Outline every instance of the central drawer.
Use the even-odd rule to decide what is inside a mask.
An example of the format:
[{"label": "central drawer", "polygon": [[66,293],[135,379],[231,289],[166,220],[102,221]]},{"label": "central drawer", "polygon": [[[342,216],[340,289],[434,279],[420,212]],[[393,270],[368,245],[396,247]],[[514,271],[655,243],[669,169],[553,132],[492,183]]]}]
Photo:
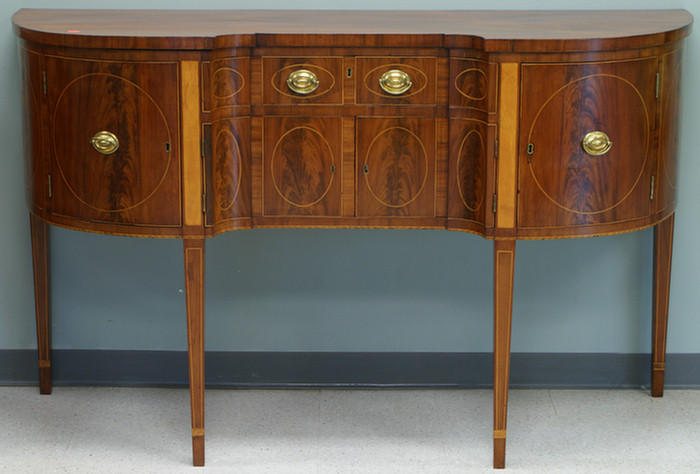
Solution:
[{"label": "central drawer", "polygon": [[355,61],[355,80],[356,104],[407,105],[437,105],[437,57],[370,57],[357,57]]},{"label": "central drawer", "polygon": [[338,105],[343,105],[343,58],[330,56],[306,57],[295,57],[267,56],[262,58],[262,82],[263,103],[267,105],[307,104]]}]

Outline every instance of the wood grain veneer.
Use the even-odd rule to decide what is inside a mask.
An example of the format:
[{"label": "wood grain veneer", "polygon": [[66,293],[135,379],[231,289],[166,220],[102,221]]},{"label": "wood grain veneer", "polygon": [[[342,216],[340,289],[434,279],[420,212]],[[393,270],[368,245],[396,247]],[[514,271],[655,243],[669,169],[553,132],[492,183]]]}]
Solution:
[{"label": "wood grain veneer", "polygon": [[[13,15],[14,32],[19,37],[24,115],[24,153],[31,224],[41,393],[51,393],[48,224],[107,234],[183,238],[194,465],[204,465],[204,239],[225,231],[255,227],[334,227],[439,228],[472,232],[494,240],[494,467],[504,468],[515,251],[517,239],[604,235],[655,226],[652,359],[652,396],[662,396],[663,390],[680,119],[683,40],[690,32],[693,17],[684,10],[632,11],[268,11],[22,10]],[[290,73],[303,69],[317,78],[319,87],[306,95],[292,90],[287,82]],[[395,68],[410,77],[410,88],[398,94],[388,93],[378,79]],[[119,138],[119,148],[105,155],[91,146],[90,139],[103,130]],[[602,131],[611,148],[601,154],[583,148],[583,138],[594,133],[603,144]]]},{"label": "wood grain veneer", "polygon": [[29,41],[68,47],[163,49],[205,49],[262,46],[347,46],[374,47],[387,46],[416,47],[443,46],[505,52],[603,51],[633,47],[648,47],[678,41],[689,33],[692,16],[685,10],[593,11],[498,11],[366,11],[250,10],[246,11],[196,10],[166,11],[156,10],[43,10],[22,9],[14,15],[13,21],[17,35]]}]

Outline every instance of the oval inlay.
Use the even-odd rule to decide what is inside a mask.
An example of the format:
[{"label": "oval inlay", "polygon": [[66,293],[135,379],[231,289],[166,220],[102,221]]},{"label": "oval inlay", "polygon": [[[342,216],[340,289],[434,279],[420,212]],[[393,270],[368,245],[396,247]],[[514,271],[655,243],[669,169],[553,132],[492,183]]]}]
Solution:
[{"label": "oval inlay", "polygon": [[486,73],[480,69],[476,68],[472,68],[463,71],[456,77],[454,83],[456,88],[459,93],[468,99],[473,100],[482,100],[487,96],[488,85]]},{"label": "oval inlay", "polygon": [[[55,159],[61,177],[71,193],[86,206],[101,212],[122,212],[141,205],[158,190],[166,176],[173,153],[166,151],[165,143],[172,143],[170,131],[163,112],[149,94],[134,83],[120,76],[102,73],[93,73],[78,77],[66,86],[59,96],[53,113],[52,134]],[[109,130],[119,137],[120,147],[113,155],[103,155],[94,150],[90,143],[91,137],[100,130]],[[71,123],[70,127],[56,126],[63,123]]]},{"label": "oval inlay", "polygon": [[428,155],[420,139],[411,131],[402,127],[394,127],[383,130],[375,137],[368,148],[364,163],[367,171],[364,176],[367,185],[372,195],[385,206],[395,208],[406,206],[416,199],[424,188],[428,174]]},{"label": "oval inlay", "polygon": [[230,99],[239,93],[245,85],[245,77],[239,72],[232,68],[223,67],[216,70],[212,76],[212,94],[215,99],[220,100]]},{"label": "oval inlay", "polygon": [[[405,64],[384,64],[368,71],[364,78],[364,86],[373,94],[383,97],[397,99],[410,97],[419,93],[427,87],[428,83],[428,77],[423,71],[413,66]],[[393,69],[398,69],[408,74],[413,84],[410,90],[400,95],[393,95],[386,92],[381,89],[379,83],[379,77],[384,73]]]},{"label": "oval inlay", "polygon": [[236,198],[240,188],[241,176],[241,156],[238,143],[234,135],[228,130],[221,130],[218,134],[214,146],[214,158],[213,163],[214,167],[213,174],[214,178],[215,202],[219,209],[224,210],[228,210],[233,204]]},{"label": "oval inlay", "polygon": [[470,211],[477,212],[483,203],[484,193],[484,184],[482,180],[484,174],[486,162],[485,161],[486,150],[483,137],[478,130],[471,130],[465,136],[460,146],[457,163],[457,172],[458,190],[463,203]]},{"label": "oval inlay", "polygon": [[[642,96],[635,86],[622,77],[606,74],[592,74],[572,81],[559,89],[544,102],[531,125],[528,141],[536,146],[529,165],[530,173],[542,193],[560,208],[576,214],[598,214],[614,208],[624,202],[636,187],[644,172],[648,155],[650,136],[649,117]],[[595,130],[603,130],[615,144],[607,154],[599,156],[591,156],[582,149],[581,141],[586,134]],[[620,113],[618,104],[624,104],[624,117]]]},{"label": "oval inlay", "polygon": [[287,131],[278,141],[273,151],[270,165],[272,180],[277,193],[288,203],[298,207],[307,207],[312,206],[320,202],[331,188],[334,174],[332,170],[335,165],[333,153],[329,143],[319,132],[309,126],[299,126]]},{"label": "oval inlay", "polygon": [[[325,94],[332,90],[335,85],[335,77],[329,70],[312,64],[293,64],[284,67],[275,72],[271,79],[271,86],[279,93],[297,99],[306,99],[315,98]],[[319,83],[317,88],[312,92],[306,95],[300,95],[289,90],[287,83],[287,79],[290,73],[296,70],[302,70],[304,69],[313,72],[317,77]]]}]

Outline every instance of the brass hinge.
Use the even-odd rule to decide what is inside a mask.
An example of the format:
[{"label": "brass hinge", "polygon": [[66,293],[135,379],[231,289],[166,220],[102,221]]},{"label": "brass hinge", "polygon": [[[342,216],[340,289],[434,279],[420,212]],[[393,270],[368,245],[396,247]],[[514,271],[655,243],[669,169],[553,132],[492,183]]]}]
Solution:
[{"label": "brass hinge", "polygon": [[204,158],[205,156],[205,140],[202,138],[200,141],[200,151],[201,155],[200,156]]},{"label": "brass hinge", "polygon": [[50,174],[48,174],[48,196],[50,200],[52,197],[52,175]]},{"label": "brass hinge", "polygon": [[206,193],[203,193],[202,196],[202,210],[203,214],[206,214],[207,206],[207,198]]},{"label": "brass hinge", "polygon": [[655,98],[659,99],[660,89],[660,73],[657,72],[656,75],[655,94]]},{"label": "brass hinge", "polygon": [[495,139],[494,142],[494,158],[498,158],[499,146],[499,144],[498,139]]},{"label": "brass hinge", "polygon": [[47,95],[47,76],[46,71],[42,71],[42,84],[43,94],[46,95]]},{"label": "brass hinge", "polygon": [[651,178],[650,189],[650,200],[653,200],[654,198],[654,192],[655,178],[652,174]]},{"label": "brass hinge", "polygon": [[493,194],[492,205],[492,213],[495,214],[496,214],[497,210],[497,194],[495,193]]}]

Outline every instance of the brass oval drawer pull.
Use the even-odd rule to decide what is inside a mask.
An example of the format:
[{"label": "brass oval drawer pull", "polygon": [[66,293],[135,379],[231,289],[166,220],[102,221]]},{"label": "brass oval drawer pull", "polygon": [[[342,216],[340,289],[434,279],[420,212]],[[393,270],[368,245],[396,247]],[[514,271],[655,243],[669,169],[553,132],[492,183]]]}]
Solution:
[{"label": "brass oval drawer pull", "polygon": [[95,150],[102,154],[107,155],[111,154],[117,151],[119,147],[119,141],[116,136],[112,133],[107,131],[100,131],[92,137],[90,141]]},{"label": "brass oval drawer pull", "polygon": [[608,152],[612,146],[612,142],[606,134],[600,131],[593,131],[586,134],[582,141],[582,147],[587,154],[594,156],[599,156]]},{"label": "brass oval drawer pull", "polygon": [[382,90],[391,95],[399,95],[404,93],[410,89],[412,85],[412,83],[409,75],[403,71],[394,69],[386,72],[380,77],[379,84]]},{"label": "brass oval drawer pull", "polygon": [[306,95],[315,91],[319,85],[319,81],[316,75],[311,71],[304,69],[300,69],[290,73],[286,82],[290,90],[298,94]]}]

